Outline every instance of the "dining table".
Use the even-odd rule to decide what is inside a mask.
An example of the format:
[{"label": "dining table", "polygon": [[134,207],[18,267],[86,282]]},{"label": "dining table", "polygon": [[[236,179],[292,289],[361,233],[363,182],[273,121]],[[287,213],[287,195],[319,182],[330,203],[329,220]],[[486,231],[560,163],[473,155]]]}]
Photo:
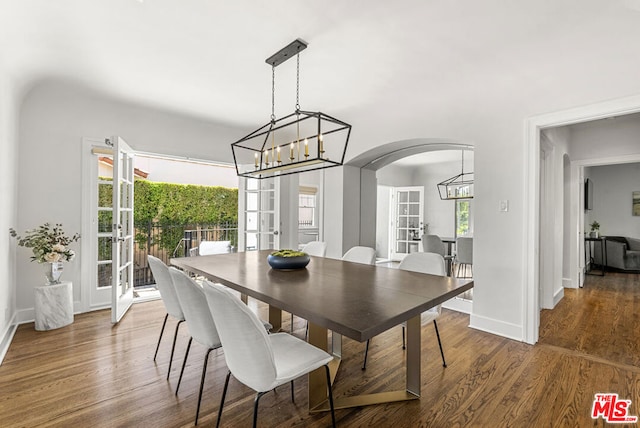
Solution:
[{"label": "dining table", "polygon": [[[341,396],[334,399],[335,408],[345,408],[408,400],[419,399],[421,392],[421,313],[473,288],[473,280],[433,275],[386,267],[349,262],[326,257],[310,257],[310,262],[305,268],[293,270],[275,270],[268,264],[267,257],[273,250],[243,252],[169,259],[171,265],[221,284],[267,304],[269,308],[269,320],[275,332],[281,330],[283,310],[308,320],[309,330],[308,341],[312,344],[331,353],[335,359],[330,363],[331,379],[335,380],[342,356],[342,336],[364,342],[393,327],[407,323],[405,389],[352,396]],[[325,373],[319,369],[309,374],[309,412],[329,411]]]}]

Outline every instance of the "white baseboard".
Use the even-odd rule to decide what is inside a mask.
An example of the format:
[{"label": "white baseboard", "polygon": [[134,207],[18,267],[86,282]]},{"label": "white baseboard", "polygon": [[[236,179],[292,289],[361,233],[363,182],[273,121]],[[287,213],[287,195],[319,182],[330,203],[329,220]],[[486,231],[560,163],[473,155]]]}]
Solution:
[{"label": "white baseboard", "polygon": [[472,301],[464,299],[458,298],[453,298],[443,303],[441,307],[448,309],[467,314],[472,314]]},{"label": "white baseboard", "polygon": [[8,350],[17,329],[17,323],[15,322],[16,316],[14,314],[7,327],[0,338],[0,365],[1,365]]},{"label": "white baseboard", "polygon": [[560,287],[554,294],[553,301],[553,306],[555,309],[555,306],[561,301],[564,296],[564,287]]},{"label": "white baseboard", "polygon": [[563,288],[578,288],[578,286],[572,283],[571,279],[569,278],[563,278],[562,280],[562,284]]},{"label": "white baseboard", "polygon": [[524,341],[524,335],[522,326],[481,316],[475,314],[471,314],[469,327],[507,338],[519,341]]}]

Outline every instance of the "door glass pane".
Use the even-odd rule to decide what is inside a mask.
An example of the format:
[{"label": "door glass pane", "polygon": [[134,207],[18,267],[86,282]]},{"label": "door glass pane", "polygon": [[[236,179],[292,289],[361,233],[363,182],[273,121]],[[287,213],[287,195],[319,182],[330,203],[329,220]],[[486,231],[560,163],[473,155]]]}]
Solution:
[{"label": "door glass pane", "polygon": [[110,233],[112,228],[112,212],[109,208],[109,210],[99,210],[98,215],[98,233]]},{"label": "door glass pane", "polygon": [[256,212],[250,212],[246,214],[246,230],[249,231],[257,231],[258,229],[258,213]]},{"label": "door glass pane", "polygon": [[270,191],[266,192],[262,192],[260,200],[261,209],[265,211],[273,211],[275,207],[275,196],[274,192]]},{"label": "door glass pane", "polygon": [[417,204],[411,204],[409,207],[409,214],[413,216],[418,216],[419,214],[420,206]]},{"label": "door glass pane", "polygon": [[407,248],[407,243],[405,242],[397,242],[397,253],[404,254],[408,253]]},{"label": "door glass pane", "polygon": [[98,237],[98,261],[104,261],[111,260],[112,254],[112,242],[111,237]]},{"label": "door glass pane", "polygon": [[246,189],[249,190],[258,190],[259,188],[259,180],[255,179],[248,178],[246,181]]},{"label": "door glass pane", "polygon": [[263,232],[272,232],[275,230],[274,219],[275,218],[274,213],[266,213],[264,212],[260,214],[261,221],[260,226],[261,224],[261,229],[259,229]]},{"label": "door glass pane", "polygon": [[419,202],[420,200],[420,192],[416,191],[410,191],[409,194],[409,202]]},{"label": "door glass pane", "polygon": [[408,201],[408,193],[403,191],[399,191],[398,194],[398,202],[403,203],[409,202]]},{"label": "door glass pane", "polygon": [[98,265],[97,274],[97,285],[100,289],[100,287],[110,287],[112,283],[112,266],[111,262],[106,264],[102,264]]},{"label": "door glass pane", "polygon": [[249,211],[256,211],[258,208],[258,193],[254,192],[250,192],[246,193],[246,209]]},{"label": "door glass pane", "polygon": [[257,243],[258,239],[257,237],[257,233],[247,233],[246,236],[246,250],[256,250],[258,245]]}]

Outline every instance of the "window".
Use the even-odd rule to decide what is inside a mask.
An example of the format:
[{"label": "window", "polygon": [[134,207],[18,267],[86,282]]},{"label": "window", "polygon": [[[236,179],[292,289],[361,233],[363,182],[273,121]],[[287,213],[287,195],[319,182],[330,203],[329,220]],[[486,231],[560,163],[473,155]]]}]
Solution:
[{"label": "window", "polygon": [[299,211],[298,215],[299,227],[305,228],[311,228],[316,227],[315,214],[317,188],[302,186],[299,189]]},{"label": "window", "polygon": [[473,234],[473,230],[471,216],[471,200],[457,200],[456,203],[455,222],[456,220],[456,236],[469,236]]}]

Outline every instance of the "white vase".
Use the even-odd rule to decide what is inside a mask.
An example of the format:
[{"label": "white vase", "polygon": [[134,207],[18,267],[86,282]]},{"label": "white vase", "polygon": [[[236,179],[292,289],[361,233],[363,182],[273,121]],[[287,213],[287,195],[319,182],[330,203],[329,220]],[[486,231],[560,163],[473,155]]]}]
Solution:
[{"label": "white vase", "polygon": [[45,267],[45,276],[47,280],[47,285],[51,285],[60,284],[60,278],[63,272],[63,262],[52,262],[50,263],[44,263]]}]

